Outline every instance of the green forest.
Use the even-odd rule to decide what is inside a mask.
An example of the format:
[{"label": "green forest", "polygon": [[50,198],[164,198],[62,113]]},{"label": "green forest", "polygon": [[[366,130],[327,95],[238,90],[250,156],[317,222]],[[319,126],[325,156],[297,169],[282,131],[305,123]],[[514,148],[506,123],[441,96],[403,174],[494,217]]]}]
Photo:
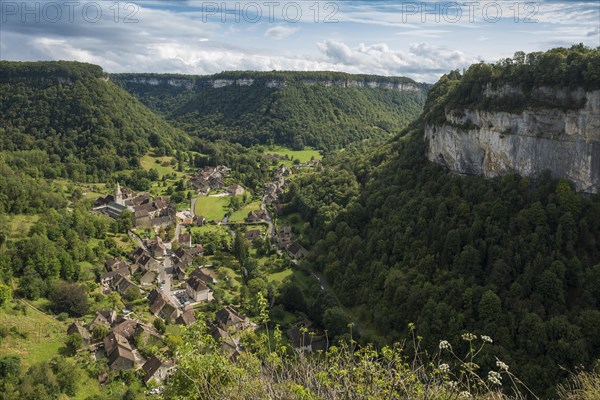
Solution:
[{"label": "green forest", "polygon": [[[600,246],[600,194],[589,197],[578,195],[568,181],[552,179],[549,173],[535,179],[510,175],[493,179],[455,175],[427,161],[422,118],[391,141],[379,146],[357,146],[330,158],[323,171],[297,182],[288,193],[291,211],[300,212],[311,228],[307,236],[312,245],[312,253],[305,266],[323,273],[332,286],[339,302],[331,301],[329,307],[339,310],[340,304],[353,313],[344,315],[348,322],[354,317],[375,328],[365,333],[365,342],[388,343],[405,338],[405,326],[414,322],[428,349],[435,349],[439,340],[458,341],[465,330],[493,337],[489,350],[514,364],[517,375],[537,393],[550,397],[556,396],[555,385],[580,366],[594,367],[600,353]],[[538,62],[558,55],[564,71],[557,88],[573,86],[598,87],[597,69],[598,51],[576,47],[526,55],[522,70],[541,71]],[[490,68],[498,77],[509,76],[514,67],[508,59],[493,65],[475,65],[462,77],[456,71],[444,77],[431,89],[424,116],[455,105],[452,101],[475,75],[475,71]],[[324,317],[323,300],[305,292],[305,311],[315,318]],[[484,355],[486,368],[494,363],[494,357]],[[583,79],[570,81],[566,78],[572,74]],[[576,69],[567,60],[580,60]],[[489,81],[482,78],[478,90]],[[504,83],[500,77],[494,84]]]},{"label": "green forest", "polygon": [[0,152],[20,152],[8,156],[7,163],[18,167],[22,170],[25,166],[37,169],[36,173],[47,178],[63,177],[81,181],[104,181],[115,171],[130,169],[139,166],[139,158],[148,152],[151,147],[158,148],[164,153],[169,153],[185,144],[187,137],[145,107],[131,95],[109,81],[98,66],[73,62],[56,62],[34,63],[0,62]]},{"label": "green forest", "polygon": [[[125,74],[111,75],[111,79],[122,86],[149,107],[155,110],[177,126],[194,136],[211,140],[223,139],[249,146],[256,144],[281,144],[297,149],[309,146],[325,150],[339,149],[351,143],[365,139],[383,139],[400,130],[421,112],[426,95],[427,85],[416,83],[408,78],[393,78],[335,73],[282,72],[278,73],[228,72],[209,77],[145,74]],[[409,83],[419,88],[418,92],[404,92],[396,90],[361,87],[329,87],[320,84],[310,85],[303,83],[302,79],[317,81],[343,81],[355,80],[360,82]],[[233,80],[238,79],[252,79],[254,83],[249,86],[233,85],[217,88],[208,85],[209,79]],[[183,80],[194,87],[189,89],[184,86],[175,87],[165,83],[170,79]],[[137,83],[135,79],[156,79],[158,84]],[[285,87],[268,87],[267,83],[273,80],[284,83]]]}]

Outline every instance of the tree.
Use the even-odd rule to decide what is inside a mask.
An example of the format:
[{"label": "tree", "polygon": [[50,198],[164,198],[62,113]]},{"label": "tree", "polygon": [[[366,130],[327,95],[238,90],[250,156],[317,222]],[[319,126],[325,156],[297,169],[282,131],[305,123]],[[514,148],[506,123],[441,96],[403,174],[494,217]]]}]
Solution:
[{"label": "tree", "polygon": [[493,321],[500,315],[501,311],[501,300],[493,291],[489,290],[483,294],[479,304],[478,311],[480,319],[484,321]]},{"label": "tree", "polygon": [[298,286],[291,284],[287,284],[283,289],[281,293],[281,302],[288,310],[293,312],[298,311],[306,313],[307,309],[306,302],[304,295]]},{"label": "tree", "polygon": [[229,199],[229,209],[232,211],[237,211],[242,208],[242,203],[239,197],[237,196],[230,196]]},{"label": "tree", "polygon": [[59,282],[52,287],[48,297],[50,301],[50,308],[57,314],[65,312],[72,316],[82,316],[86,314],[89,307],[87,293],[84,287],[73,283]]},{"label": "tree", "polygon": [[123,296],[123,298],[127,301],[132,302],[139,299],[141,296],[139,289],[136,287],[129,287],[125,292]]},{"label": "tree", "polygon": [[8,302],[12,299],[12,289],[7,285],[0,283],[0,306]]},{"label": "tree", "polygon": [[74,334],[68,335],[65,340],[65,343],[70,354],[74,354],[82,347],[83,341],[82,337],[80,334],[76,333]]},{"label": "tree", "polygon": [[72,193],[71,195],[71,199],[72,201],[76,201],[80,200],[83,196],[83,193],[81,189],[79,188],[75,188]]},{"label": "tree", "polygon": [[12,355],[6,356],[0,356],[0,378],[8,378],[9,376],[18,377],[21,372],[21,361],[20,357]]},{"label": "tree", "polygon": [[235,236],[233,248],[233,253],[235,257],[239,262],[242,267],[245,263],[245,262],[248,257],[248,246],[249,248],[248,242],[240,231],[237,231]]},{"label": "tree", "polygon": [[153,322],[153,324],[155,328],[160,334],[164,334],[166,331],[166,325],[164,321],[160,318],[156,318]]},{"label": "tree", "polygon": [[127,210],[126,210],[121,213],[121,214],[117,220],[117,225],[119,234],[120,233],[126,233],[131,229],[133,228],[134,224],[133,217],[133,213]]},{"label": "tree", "polygon": [[334,307],[326,310],[323,315],[323,325],[328,331],[331,337],[341,336],[347,333],[349,333],[350,329],[348,325],[352,322],[346,312],[340,307]]},{"label": "tree", "polygon": [[109,332],[109,328],[105,325],[101,324],[95,325],[92,331],[92,337],[97,340],[103,339],[103,338],[107,336]]}]

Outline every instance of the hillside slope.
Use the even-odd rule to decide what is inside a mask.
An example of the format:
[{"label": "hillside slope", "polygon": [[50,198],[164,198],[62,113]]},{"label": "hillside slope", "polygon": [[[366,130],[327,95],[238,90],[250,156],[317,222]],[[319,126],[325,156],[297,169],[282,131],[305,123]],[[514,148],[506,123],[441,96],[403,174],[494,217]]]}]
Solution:
[{"label": "hillside slope", "polygon": [[[323,171],[299,181],[292,189],[290,211],[298,211],[311,228],[305,235],[312,238],[312,252],[306,267],[323,273],[344,306],[354,314],[346,319],[359,318],[368,329],[365,340],[379,343],[401,339],[408,324],[414,323],[426,349],[437,353],[440,339],[460,344],[454,349],[461,354],[469,344],[460,338],[466,331],[493,338],[489,353],[483,352],[482,370],[493,368],[495,361],[492,354],[509,363],[520,378],[542,398],[555,398],[554,386],[580,365],[591,367],[600,358],[600,246],[600,196],[579,196],[570,181],[553,179],[548,173],[538,176],[536,181],[510,174],[492,179],[476,176],[460,176],[427,160],[428,146],[424,133],[433,108],[426,108],[424,119],[415,123],[403,135],[378,148],[360,148],[343,152]],[[328,304],[306,292],[303,310],[316,320],[330,318],[336,302]],[[454,105],[447,99],[434,105],[443,111]]]},{"label": "hillside slope", "polygon": [[32,63],[0,62],[0,151],[42,150],[50,156],[50,165],[46,165],[43,174],[48,177],[61,176],[79,179],[101,179],[115,171],[135,167],[141,157],[152,147],[161,148],[167,152],[184,142],[185,133],[175,129],[118,86],[110,82],[99,66],[74,62],[38,62]]},{"label": "hillside slope", "polygon": [[139,98],[142,102],[191,134],[212,140],[223,139],[249,145],[259,143],[275,143],[300,148],[306,145],[322,149],[335,149],[366,138],[383,138],[402,129],[421,112],[428,86],[417,83],[407,78],[395,78],[327,72],[226,72],[211,76],[162,75],[150,74],[123,74],[111,75],[111,79]]}]

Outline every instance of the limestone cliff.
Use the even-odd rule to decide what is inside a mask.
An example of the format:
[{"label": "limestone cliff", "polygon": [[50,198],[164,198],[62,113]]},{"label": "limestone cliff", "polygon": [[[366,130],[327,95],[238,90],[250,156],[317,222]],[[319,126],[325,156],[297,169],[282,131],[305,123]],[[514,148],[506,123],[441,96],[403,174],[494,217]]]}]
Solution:
[{"label": "limestone cliff", "polygon": [[[539,176],[544,170],[549,170],[554,177],[567,179],[573,182],[578,191],[586,193],[597,193],[600,189],[600,91],[593,91],[538,88],[535,92],[539,98],[548,97],[550,93],[556,98],[565,99],[582,106],[569,109],[546,107],[527,107],[521,111],[510,111],[475,109],[445,109],[445,121],[428,122],[425,127],[425,137],[429,140],[428,157],[431,161],[441,164],[458,173],[482,175],[492,177],[513,173],[531,177]],[[484,97],[519,96],[519,88],[503,87],[497,91],[486,87]]]},{"label": "limestone cliff", "polygon": [[[193,76],[178,78],[159,76],[153,77],[140,74],[139,76],[132,74],[113,75],[117,81],[125,85],[132,84],[138,84],[152,86],[167,86],[179,88],[184,88],[188,90],[207,88],[221,88],[229,86],[251,86],[256,84],[276,89],[285,87],[289,84],[290,80],[280,79],[266,79],[260,82],[256,82],[256,79],[249,78],[237,79],[215,79],[207,77]],[[364,87],[374,89],[383,89],[407,92],[415,92],[426,90],[427,85],[411,82],[399,82],[386,80],[384,76],[379,80],[338,79],[334,80],[320,79],[299,79],[295,81],[301,84],[310,86],[315,85],[320,85],[328,87]],[[261,73],[256,73],[260,77]]]}]

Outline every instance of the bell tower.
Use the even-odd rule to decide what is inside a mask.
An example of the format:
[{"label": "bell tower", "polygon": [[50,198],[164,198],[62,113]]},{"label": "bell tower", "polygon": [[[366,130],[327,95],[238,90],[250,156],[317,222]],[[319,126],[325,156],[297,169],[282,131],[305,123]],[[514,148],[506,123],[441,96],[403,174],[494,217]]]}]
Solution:
[{"label": "bell tower", "polygon": [[123,194],[120,187],[119,183],[117,182],[116,186],[115,197],[115,203],[119,204],[120,205],[124,205]]}]

